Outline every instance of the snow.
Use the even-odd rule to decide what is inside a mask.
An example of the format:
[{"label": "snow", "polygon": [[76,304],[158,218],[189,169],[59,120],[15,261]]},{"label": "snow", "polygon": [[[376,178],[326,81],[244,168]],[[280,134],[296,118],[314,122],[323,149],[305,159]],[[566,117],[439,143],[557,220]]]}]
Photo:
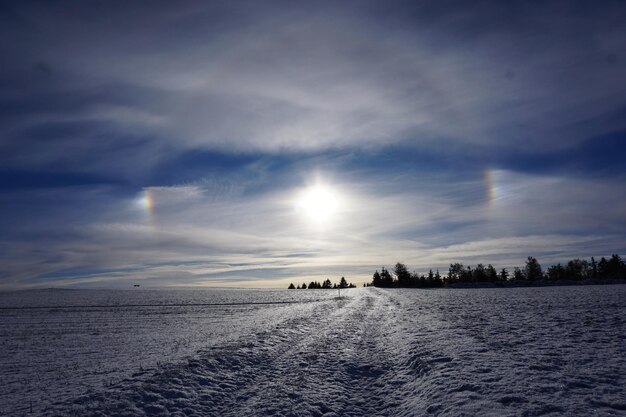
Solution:
[{"label": "snow", "polygon": [[[1,415],[28,415],[31,400],[36,415],[122,416],[143,415],[196,416],[289,415],[293,416],[488,415],[626,415],[626,300],[626,285],[606,286],[435,290],[366,288],[343,291],[340,299],[335,291],[191,291],[152,293],[143,290],[142,300],[156,304],[227,301],[230,305],[127,307],[138,292],[123,292],[106,295],[119,306],[114,308],[35,309],[0,310],[2,320],[0,338],[2,345],[0,397]],[[87,305],[95,296],[81,291],[74,294],[47,295],[48,299],[63,297],[58,303]],[[0,298],[1,306],[34,305],[33,296]],[[289,304],[233,305],[242,302],[293,301]]]}]

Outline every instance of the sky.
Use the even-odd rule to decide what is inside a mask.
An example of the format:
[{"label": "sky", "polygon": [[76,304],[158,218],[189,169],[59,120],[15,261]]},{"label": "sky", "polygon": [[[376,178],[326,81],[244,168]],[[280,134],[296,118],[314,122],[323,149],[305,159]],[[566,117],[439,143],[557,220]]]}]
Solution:
[{"label": "sky", "polygon": [[626,255],[626,4],[622,1],[362,1],[54,1],[0,1],[0,289],[43,287],[210,286],[271,287],[344,276],[355,284],[369,281],[374,270],[402,261],[419,274],[438,267],[444,274],[451,262],[494,264],[497,268],[522,266],[527,256],[535,256],[544,267],[579,257]]}]

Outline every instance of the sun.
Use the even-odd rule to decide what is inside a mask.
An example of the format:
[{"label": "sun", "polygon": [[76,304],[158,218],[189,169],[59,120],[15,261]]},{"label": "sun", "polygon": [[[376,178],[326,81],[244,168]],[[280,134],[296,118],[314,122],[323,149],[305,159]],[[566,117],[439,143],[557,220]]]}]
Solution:
[{"label": "sun", "polygon": [[318,224],[323,224],[329,222],[337,212],[338,208],[338,197],[336,192],[329,186],[318,184],[307,188],[300,193],[296,200],[296,208],[311,221]]}]

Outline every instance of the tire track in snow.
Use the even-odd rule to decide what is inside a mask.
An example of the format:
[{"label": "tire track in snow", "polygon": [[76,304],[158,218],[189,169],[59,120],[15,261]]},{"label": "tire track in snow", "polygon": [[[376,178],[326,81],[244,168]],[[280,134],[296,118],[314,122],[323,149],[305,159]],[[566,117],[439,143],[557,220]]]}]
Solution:
[{"label": "tire track in snow", "polygon": [[[393,366],[384,352],[379,350],[382,298],[370,295],[358,298],[339,301],[340,306],[322,314],[322,321],[317,317],[307,334],[296,343],[288,342],[290,346],[284,352],[273,360],[271,367],[273,372],[259,377],[249,393],[247,403],[237,405],[236,409],[227,415],[255,414],[310,415],[381,415],[388,411],[387,395],[380,395],[381,384],[376,383],[382,375],[393,370]],[[269,392],[274,401],[266,401],[262,392]]]},{"label": "tire track in snow", "polygon": [[387,332],[393,331],[396,305],[388,294],[382,291],[350,291],[346,297],[319,303],[306,316],[285,320],[272,328],[244,338],[234,344],[203,351],[186,363],[163,366],[155,372],[140,373],[107,390],[85,394],[70,404],[57,404],[57,411],[49,410],[47,415],[116,416],[144,415],[227,416],[255,415],[328,416],[392,415],[401,401],[394,389],[407,381],[399,377],[405,364],[397,362]]},{"label": "tire track in snow", "polygon": [[[298,416],[405,416],[426,415],[447,416],[470,415],[623,415],[625,404],[623,389],[624,352],[623,287],[616,287],[610,292],[575,289],[512,291],[473,291],[368,289],[352,291],[343,299],[285,308],[289,318],[273,321],[231,343],[224,342],[202,352],[188,362],[162,366],[156,371],[139,374],[107,390],[89,393],[44,415],[117,416],[153,415],[174,416],[231,416],[260,415]],[[572,301],[562,301],[563,293],[572,297]],[[598,306],[602,306],[603,316],[597,317]]]}]

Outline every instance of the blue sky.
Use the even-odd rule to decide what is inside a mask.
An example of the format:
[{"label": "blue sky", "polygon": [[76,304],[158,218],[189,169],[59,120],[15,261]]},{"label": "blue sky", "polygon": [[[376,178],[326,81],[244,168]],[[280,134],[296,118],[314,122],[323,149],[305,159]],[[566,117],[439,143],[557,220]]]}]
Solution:
[{"label": "blue sky", "polygon": [[420,273],[434,267],[446,271],[450,262],[485,263],[511,268],[532,254],[546,265],[578,257],[626,255],[626,6],[621,1],[463,2],[448,1],[260,2],[19,2],[0,3],[0,289],[45,286],[123,287],[138,283],[149,285],[285,286],[289,283],[345,276],[356,283],[369,280],[374,269],[402,261]]}]

